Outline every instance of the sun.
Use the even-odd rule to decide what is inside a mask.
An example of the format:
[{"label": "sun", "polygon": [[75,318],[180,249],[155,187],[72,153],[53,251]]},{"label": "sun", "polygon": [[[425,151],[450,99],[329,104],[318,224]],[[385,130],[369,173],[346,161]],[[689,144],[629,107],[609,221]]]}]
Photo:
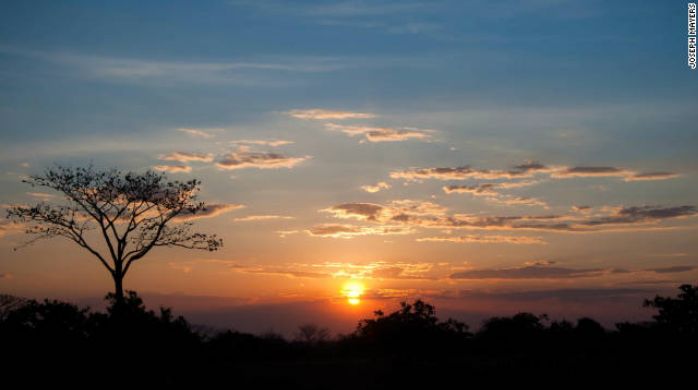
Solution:
[{"label": "sun", "polygon": [[345,283],[341,291],[343,295],[347,298],[347,302],[351,305],[357,305],[361,302],[360,298],[363,293],[365,288],[363,284],[359,282],[355,281],[350,281]]}]

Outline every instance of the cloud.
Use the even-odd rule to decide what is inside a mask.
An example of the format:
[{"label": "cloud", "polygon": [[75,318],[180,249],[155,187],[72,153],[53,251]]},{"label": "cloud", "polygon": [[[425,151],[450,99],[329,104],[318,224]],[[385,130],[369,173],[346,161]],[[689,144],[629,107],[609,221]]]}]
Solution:
[{"label": "cloud", "polygon": [[177,222],[182,222],[206,218],[211,218],[216,217],[229,212],[240,209],[246,206],[239,204],[207,204],[204,210],[199,211],[193,214],[187,211],[185,211],[173,219]]},{"label": "cloud", "polygon": [[344,111],[319,109],[297,109],[288,111],[287,114],[297,119],[312,120],[334,120],[357,119],[367,119],[374,118],[377,116],[371,113]]},{"label": "cloud", "polygon": [[353,219],[373,221],[377,221],[385,209],[383,205],[368,203],[344,203],[346,204],[341,204],[325,209],[319,211],[333,213],[335,217],[345,219]]},{"label": "cloud", "polygon": [[536,244],[545,244],[546,242],[540,237],[518,236],[488,235],[468,235],[464,236],[443,236],[419,238],[415,241],[422,242],[441,242],[464,243],[491,244],[521,244],[525,245]]},{"label": "cloud", "polygon": [[626,181],[641,181],[660,180],[671,179],[679,177],[680,175],[676,173],[668,172],[647,172],[643,173],[635,173],[632,175],[625,178]]},{"label": "cloud", "polygon": [[158,171],[161,171],[173,173],[186,173],[191,172],[192,168],[190,166],[184,165],[156,165],[152,168]]},{"label": "cloud", "polygon": [[403,226],[362,226],[339,224],[325,224],[321,225],[317,225],[307,230],[306,233],[314,237],[340,238],[349,239],[359,236],[380,235],[397,235],[410,234],[414,232],[411,228]]},{"label": "cloud", "polygon": [[455,298],[470,298],[480,300],[486,300],[493,299],[506,301],[521,302],[548,300],[554,300],[573,303],[588,302],[597,304],[602,302],[606,302],[629,298],[636,302],[639,302],[650,294],[656,293],[657,291],[641,289],[619,288],[569,288],[565,289],[526,290],[520,291],[490,291],[462,290],[456,294]]},{"label": "cloud", "polygon": [[393,142],[404,141],[412,139],[421,140],[425,140],[430,139],[432,130],[426,130],[411,128],[372,127],[364,126],[341,125],[332,123],[328,123],[324,126],[331,131],[339,131],[352,137],[359,136],[363,136],[365,141],[376,143],[377,142]]},{"label": "cloud", "polygon": [[482,196],[489,195],[495,195],[500,194],[495,190],[502,189],[508,189],[521,188],[538,184],[541,181],[527,180],[522,181],[489,183],[482,183],[475,185],[450,185],[442,187],[443,191],[448,194],[455,193],[469,193],[477,196],[482,195]]},{"label": "cloud", "polygon": [[341,219],[352,219],[387,225],[401,225],[433,229],[510,230],[531,230],[555,232],[588,232],[617,230],[645,230],[665,220],[692,217],[698,214],[698,209],[694,206],[650,206],[604,207],[597,213],[546,214],[540,215],[494,215],[448,214],[446,208],[434,202],[407,200],[396,200],[383,205],[374,203],[344,203],[320,210]]},{"label": "cloud", "polygon": [[26,194],[34,198],[38,199],[42,201],[47,201],[56,198],[55,194],[46,193],[42,192],[26,192]]},{"label": "cloud", "polygon": [[301,231],[297,230],[278,230],[280,231],[276,231],[280,238],[285,238],[290,235],[293,235],[301,233]]},{"label": "cloud", "polygon": [[380,191],[384,189],[388,189],[392,187],[387,183],[382,181],[380,182],[379,182],[374,185],[367,185],[361,186],[361,189],[369,193],[375,193]]},{"label": "cloud", "polygon": [[465,228],[492,229],[510,230],[519,229],[575,232],[594,231],[613,229],[620,225],[641,225],[657,223],[663,220],[677,218],[695,216],[698,212],[695,206],[678,206],[674,207],[652,206],[636,206],[634,207],[621,207],[602,215],[596,215],[579,217],[567,215],[519,216],[486,216],[458,215],[446,221],[445,226]]},{"label": "cloud", "polygon": [[649,269],[645,270],[648,271],[661,274],[676,273],[680,273],[692,271],[696,269],[698,269],[698,267],[694,266],[680,265],[682,266],[672,266]]},{"label": "cloud", "polygon": [[322,212],[331,213],[334,217],[344,219],[352,219],[385,223],[404,223],[412,218],[416,218],[432,216],[440,216],[445,214],[446,208],[435,203],[427,201],[409,200],[394,200],[385,205],[370,203],[346,203],[319,210]]},{"label": "cloud", "polygon": [[493,170],[475,169],[468,166],[462,166],[458,167],[415,168],[399,171],[394,171],[390,173],[390,177],[394,179],[402,179],[408,181],[414,181],[430,179],[445,180],[457,180],[480,179],[488,180],[497,179],[509,179],[530,177],[539,172],[543,172],[545,168],[538,168],[534,167],[525,169],[501,170]]},{"label": "cloud", "polygon": [[208,163],[213,162],[214,158],[213,154],[207,153],[197,153],[183,152],[177,151],[164,155],[160,155],[158,159],[165,161],[174,161],[182,163],[193,162],[199,162]]},{"label": "cloud", "polygon": [[[639,172],[623,168],[608,166],[547,166],[534,161],[515,166],[508,170],[475,169],[467,165],[458,167],[413,168],[391,172],[390,177],[394,179],[402,179],[408,181],[416,181],[432,179],[441,180],[464,180],[479,179],[483,180],[528,178],[538,175],[545,175],[555,179],[563,179],[585,177],[614,177],[621,178],[625,181],[639,181],[664,180],[678,177],[680,174],[669,172]],[[458,190],[457,186],[453,186],[453,190]]]},{"label": "cloud", "polygon": [[507,195],[497,192],[497,189],[516,188],[532,185],[535,181],[520,181],[522,182],[504,183],[486,183],[475,185],[451,185],[443,187],[443,191],[448,194],[458,193],[459,194],[467,193],[478,197],[482,197],[491,202],[513,206],[525,205],[526,206],[535,206],[548,207],[546,202],[536,198]]},{"label": "cloud", "polygon": [[442,188],[445,193],[450,194],[455,193],[460,194],[464,193],[471,194],[477,196],[494,196],[498,195],[498,192],[494,190],[498,185],[495,183],[486,183],[482,184],[468,186],[466,185],[453,185],[445,186]]},{"label": "cloud", "polygon": [[287,220],[295,218],[290,216],[276,215],[249,215],[242,217],[234,218],[234,222],[251,222],[260,221],[281,220]]},{"label": "cloud", "polygon": [[250,139],[245,139],[241,140],[230,141],[230,144],[237,145],[260,145],[264,146],[277,147],[294,143],[293,141],[273,139],[274,140]]},{"label": "cloud", "polygon": [[179,128],[178,131],[183,132],[193,137],[208,139],[215,137],[215,135],[210,133],[209,131],[205,131],[201,129],[189,128]]},{"label": "cloud", "polygon": [[270,60],[240,59],[225,61],[204,61],[156,60],[140,58],[109,57],[57,52],[44,52],[25,50],[3,50],[3,51],[73,68],[80,76],[114,82],[141,83],[172,85],[177,84],[223,84],[246,85],[277,85],[287,79],[289,74],[320,73],[332,72],[352,66],[333,57],[324,57],[280,56]]},{"label": "cloud", "polygon": [[239,150],[236,152],[228,153],[215,163],[220,169],[231,170],[251,168],[266,169],[292,168],[298,164],[311,158],[310,156],[296,157],[289,157],[278,153],[260,152],[254,152],[243,150]]},{"label": "cloud", "polygon": [[562,179],[568,178],[601,177],[616,177],[621,178],[625,181],[648,181],[672,179],[680,176],[680,174],[668,172],[639,172],[623,168],[607,166],[577,166],[575,167],[568,167],[557,170],[552,173],[550,177]]},{"label": "cloud", "polygon": [[526,265],[521,267],[509,268],[476,269],[457,272],[450,275],[451,279],[563,279],[578,278],[595,277],[603,275],[612,271],[596,268],[578,269],[534,264],[536,265]]},{"label": "cloud", "polygon": [[18,223],[2,218],[0,221],[0,238],[4,237],[11,234],[21,233],[25,231],[26,226],[22,223]]}]

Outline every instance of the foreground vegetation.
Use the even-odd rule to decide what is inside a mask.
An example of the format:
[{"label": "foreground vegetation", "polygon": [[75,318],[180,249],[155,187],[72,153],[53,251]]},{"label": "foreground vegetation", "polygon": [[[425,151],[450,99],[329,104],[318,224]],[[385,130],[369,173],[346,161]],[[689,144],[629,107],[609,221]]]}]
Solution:
[{"label": "foreground vegetation", "polygon": [[348,389],[449,386],[462,387],[482,381],[489,383],[562,379],[571,384],[609,378],[623,379],[624,383],[651,378],[669,381],[689,378],[698,366],[698,286],[682,285],[677,297],[657,297],[645,301],[645,306],[657,311],[652,322],[640,323],[619,323],[614,330],[605,329],[593,319],[581,318],[577,322],[555,321],[528,313],[488,319],[475,334],[464,323],[451,319],[439,321],[433,306],[419,300],[409,304],[403,302],[399,310],[389,314],[376,312],[374,318],[361,321],[354,333],[330,339],[326,330],[312,325],[301,326],[296,339],[290,341],[273,334],[261,336],[230,331],[209,335],[198,332],[183,317],[174,317],[169,309],[147,310],[138,296],[132,291],[121,304],[110,294],[107,313],[94,312],[65,302],[24,300],[6,295],[0,297],[0,339],[4,383],[79,387],[90,384],[108,387],[130,385],[209,387],[220,384],[228,388],[269,388]]}]

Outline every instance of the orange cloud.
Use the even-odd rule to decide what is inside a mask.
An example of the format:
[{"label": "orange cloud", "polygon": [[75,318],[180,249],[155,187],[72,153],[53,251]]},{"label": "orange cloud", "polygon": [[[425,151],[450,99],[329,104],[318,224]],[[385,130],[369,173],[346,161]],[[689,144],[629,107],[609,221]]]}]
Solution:
[{"label": "orange cloud", "polygon": [[492,244],[516,244],[520,245],[543,244],[547,243],[540,237],[518,236],[488,235],[467,235],[465,236],[443,236],[419,238],[415,241],[422,242],[440,242],[463,243]]},{"label": "orange cloud", "polygon": [[358,136],[363,136],[365,141],[372,142],[393,142],[411,140],[409,139],[425,140],[430,138],[432,130],[425,130],[408,128],[375,127],[342,125],[329,123],[324,126],[329,130],[338,131],[353,137]]},{"label": "orange cloud", "polygon": [[193,162],[200,162],[209,163],[213,161],[214,157],[211,153],[193,153],[176,151],[165,155],[161,155],[158,159],[165,161],[174,161],[182,163]]},{"label": "orange cloud", "polygon": [[173,173],[186,173],[191,172],[192,168],[190,166],[182,165],[156,165],[152,168],[158,171],[161,171]]}]

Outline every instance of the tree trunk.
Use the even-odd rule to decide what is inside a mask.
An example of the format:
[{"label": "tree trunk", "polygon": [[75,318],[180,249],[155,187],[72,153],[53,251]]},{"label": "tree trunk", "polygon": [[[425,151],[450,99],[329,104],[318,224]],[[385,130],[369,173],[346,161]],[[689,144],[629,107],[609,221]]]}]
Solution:
[{"label": "tree trunk", "polygon": [[114,294],[115,298],[114,305],[117,307],[121,307],[125,304],[125,300],[123,288],[123,280],[124,276],[121,264],[117,262],[115,266],[115,270],[112,274],[115,285],[115,289]]}]

